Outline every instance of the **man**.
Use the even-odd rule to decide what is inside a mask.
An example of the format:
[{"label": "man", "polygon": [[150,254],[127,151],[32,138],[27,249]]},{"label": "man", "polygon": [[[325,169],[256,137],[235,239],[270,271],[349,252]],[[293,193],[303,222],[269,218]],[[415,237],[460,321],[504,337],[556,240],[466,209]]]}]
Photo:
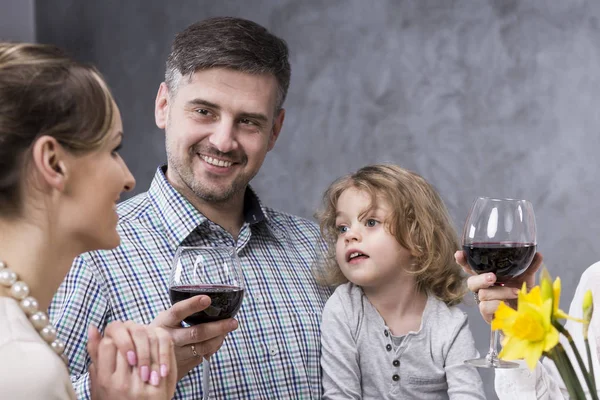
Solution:
[{"label": "man", "polygon": [[[264,399],[319,398],[321,394],[319,326],[321,311],[329,290],[317,285],[311,272],[320,238],[318,228],[312,222],[264,207],[249,185],[280,134],[285,114],[283,106],[290,79],[287,44],[251,21],[233,18],[214,18],[194,24],[177,35],[167,62],[165,82],[160,85],[155,104],[155,119],[158,127],[166,131],[167,166],[158,169],[149,190],[119,205],[121,245],[116,250],[87,253],[78,258],[51,306],[50,315],[66,345],[76,389],[80,397],[88,397],[87,371],[89,360],[85,350],[85,334],[90,323],[103,328],[110,320],[131,320],[161,326],[169,331],[175,344],[179,381],[175,399],[199,399],[202,394],[199,363],[211,354],[211,395],[217,398]],[[227,320],[183,328],[180,323],[184,318],[208,306],[207,296],[198,296],[171,307],[168,292],[170,265],[177,246],[220,245],[236,246],[245,278],[246,295],[236,320]],[[148,368],[141,367],[142,379],[148,379]]]}]

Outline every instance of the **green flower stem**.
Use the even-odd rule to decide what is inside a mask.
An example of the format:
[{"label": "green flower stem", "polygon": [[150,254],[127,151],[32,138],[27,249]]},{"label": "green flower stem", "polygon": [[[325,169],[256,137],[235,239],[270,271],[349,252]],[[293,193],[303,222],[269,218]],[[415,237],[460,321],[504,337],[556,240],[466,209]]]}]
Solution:
[{"label": "green flower stem", "polygon": [[590,375],[587,370],[576,346],[571,335],[559,322],[553,321],[553,326],[562,334],[566,337],[573,352],[586,382],[588,388],[593,400],[598,400],[597,393],[595,389],[595,383],[591,380]]},{"label": "green flower stem", "polygon": [[553,360],[555,365],[558,370],[560,375],[564,382],[569,394],[570,398],[575,399],[585,399],[585,394],[571,363],[564,349],[560,343],[559,343],[547,353],[549,358]]},{"label": "green flower stem", "polygon": [[597,394],[595,375],[594,377],[594,372],[592,360],[592,354],[590,349],[589,342],[588,338],[586,337],[584,341],[585,343],[586,350],[588,363],[589,373],[592,382],[594,386],[594,392],[596,392]]}]

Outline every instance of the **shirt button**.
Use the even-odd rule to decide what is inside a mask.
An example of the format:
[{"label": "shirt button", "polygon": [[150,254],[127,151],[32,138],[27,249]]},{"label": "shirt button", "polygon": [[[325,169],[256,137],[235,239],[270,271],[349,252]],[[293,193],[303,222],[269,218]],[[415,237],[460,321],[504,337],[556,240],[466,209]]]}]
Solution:
[{"label": "shirt button", "polygon": [[270,346],[269,349],[269,353],[273,356],[274,356],[278,353],[278,349],[277,346]]},{"label": "shirt button", "polygon": [[388,352],[392,350],[392,347],[389,343],[387,346],[386,344],[386,349]]},{"label": "shirt button", "polygon": [[392,364],[394,365],[392,366],[398,367],[400,364],[399,360],[394,360]]},{"label": "shirt button", "polygon": [[389,335],[389,334],[387,330],[384,330],[384,334],[387,338]]},{"label": "shirt button", "polygon": [[398,374],[394,374],[392,378],[394,382],[395,381],[399,381],[400,379],[399,375]]}]

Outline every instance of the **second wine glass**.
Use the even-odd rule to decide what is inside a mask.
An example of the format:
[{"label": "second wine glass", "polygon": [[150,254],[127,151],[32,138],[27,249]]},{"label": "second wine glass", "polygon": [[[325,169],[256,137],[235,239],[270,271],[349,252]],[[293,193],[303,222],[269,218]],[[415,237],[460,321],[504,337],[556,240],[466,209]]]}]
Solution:
[{"label": "second wine glass", "polygon": [[[533,208],[528,200],[500,199],[481,197],[475,200],[468,215],[464,228],[462,241],[467,263],[475,273],[480,274],[491,272],[497,276],[496,285],[503,286],[505,282],[524,273],[530,265],[536,252],[536,226]],[[477,367],[492,368],[516,368],[520,364],[499,360],[497,353],[497,343],[498,331],[491,331],[490,346],[488,353],[484,358],[464,361],[469,364]]]},{"label": "second wine glass", "polygon": [[[223,246],[224,247],[179,247],[174,257],[169,285],[170,296],[172,304],[200,295],[205,295],[211,297],[211,304],[205,310],[195,313],[183,320],[186,324],[193,325],[221,320],[234,317],[240,308],[244,295],[244,279],[236,248]],[[207,357],[203,362],[203,375],[202,382],[203,400],[208,400],[210,389],[210,361]]]}]

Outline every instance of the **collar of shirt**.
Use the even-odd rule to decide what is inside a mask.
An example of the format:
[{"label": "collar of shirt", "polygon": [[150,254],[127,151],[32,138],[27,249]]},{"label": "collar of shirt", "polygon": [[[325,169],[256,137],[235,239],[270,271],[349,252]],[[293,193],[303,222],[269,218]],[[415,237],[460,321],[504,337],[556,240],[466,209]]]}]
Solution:
[{"label": "collar of shirt", "polygon": [[[148,198],[162,225],[169,240],[170,246],[175,249],[198,227],[212,222],[199,211],[180,193],[169,183],[165,175],[167,166],[163,165],[157,169],[155,176],[147,193]],[[274,225],[268,223],[267,213],[253,189],[248,186],[245,193],[243,214],[246,223],[250,225],[265,223],[270,227],[266,231],[277,230]],[[280,232],[272,232],[279,238]]]}]

